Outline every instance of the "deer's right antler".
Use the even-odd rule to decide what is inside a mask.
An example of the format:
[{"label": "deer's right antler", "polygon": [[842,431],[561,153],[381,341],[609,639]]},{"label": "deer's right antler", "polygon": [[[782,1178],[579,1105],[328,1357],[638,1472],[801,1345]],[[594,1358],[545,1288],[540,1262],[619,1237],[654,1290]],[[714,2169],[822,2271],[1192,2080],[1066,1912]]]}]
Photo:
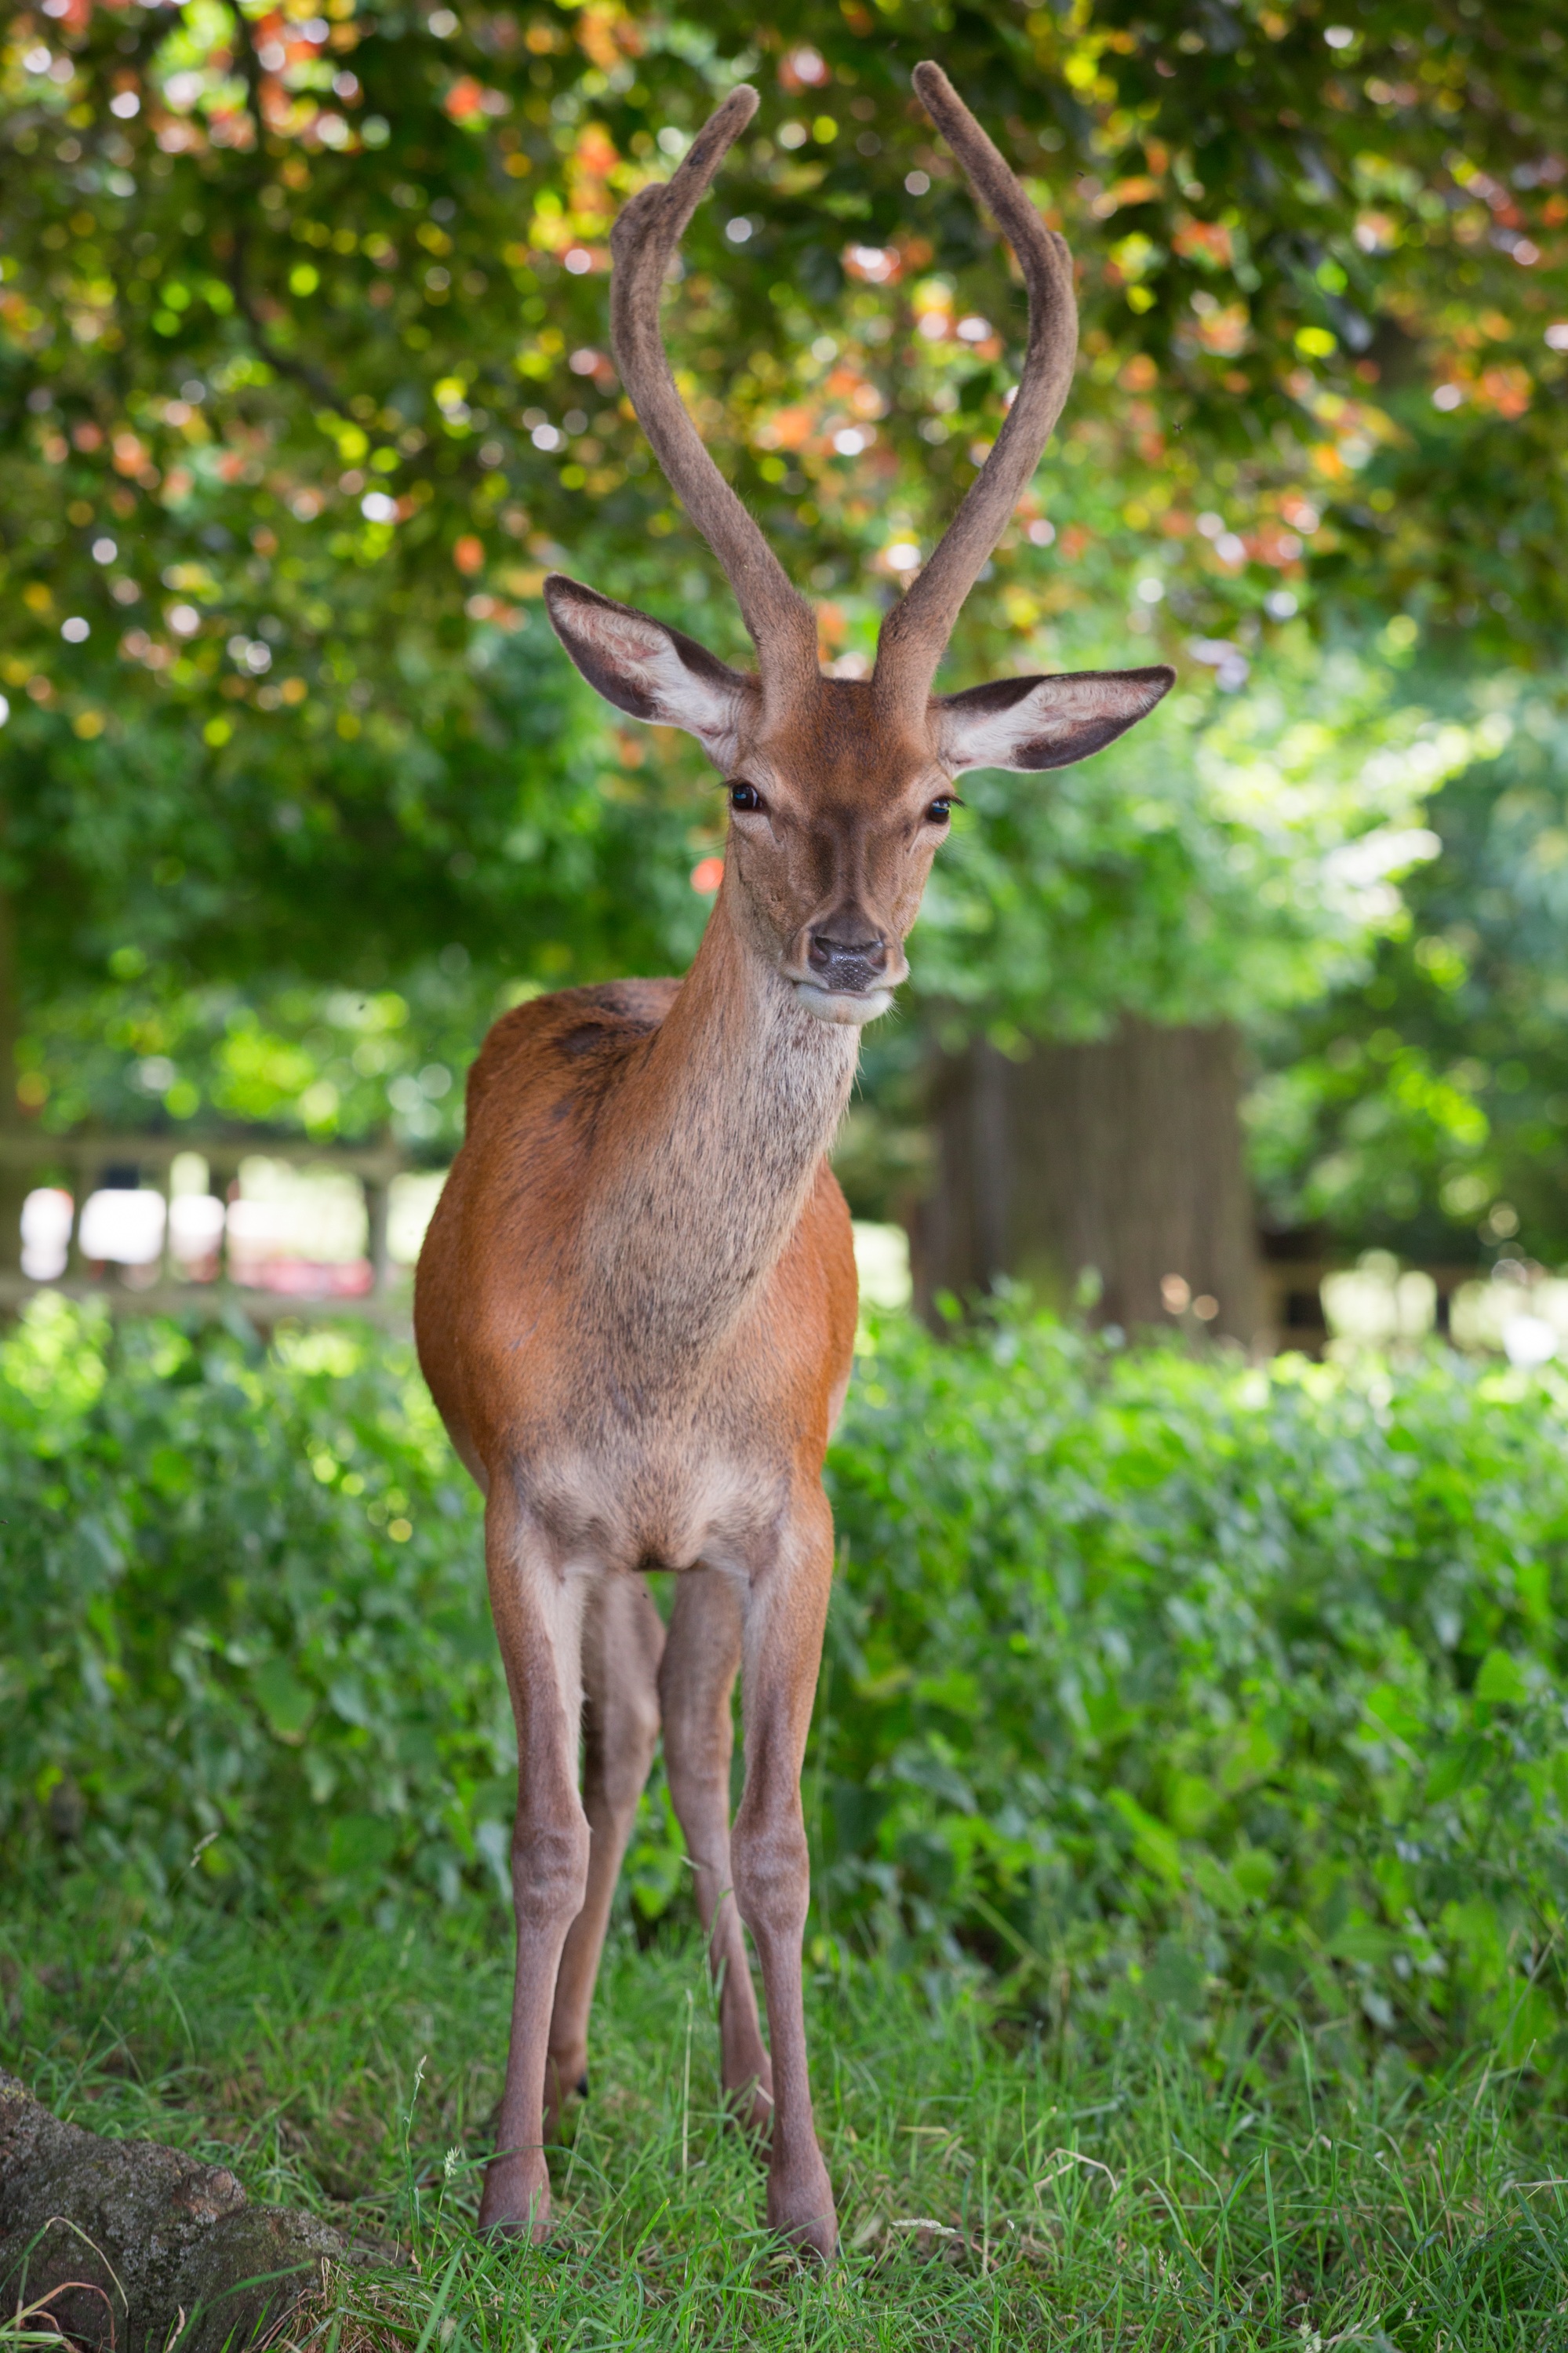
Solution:
[{"label": "deer's right antler", "polygon": [[611,332],[615,355],[623,382],[662,471],[725,570],[757,652],[764,697],[781,703],[818,678],[816,622],[809,607],[792,585],[757,523],[721,473],[696,430],[674,384],[662,338],[658,309],[665,276],[686,227],[730,146],[752,119],[759,101],[755,90],[744,84],[736,88],[708,121],[669,182],[643,188],[622,210],[612,231]]},{"label": "deer's right antler", "polygon": [[923,61],[913,69],[913,85],[932,121],[960,162],[975,199],[994,215],[1016,256],[1029,297],[1029,341],[1017,392],[987,459],[944,536],[909,592],[889,615],[881,629],[874,678],[879,696],[889,705],[921,709],[963,604],[1030,480],[1068,394],[1077,350],[1077,315],[1070,253],[1063,237],[1047,227],[1021,184],[936,64]]}]

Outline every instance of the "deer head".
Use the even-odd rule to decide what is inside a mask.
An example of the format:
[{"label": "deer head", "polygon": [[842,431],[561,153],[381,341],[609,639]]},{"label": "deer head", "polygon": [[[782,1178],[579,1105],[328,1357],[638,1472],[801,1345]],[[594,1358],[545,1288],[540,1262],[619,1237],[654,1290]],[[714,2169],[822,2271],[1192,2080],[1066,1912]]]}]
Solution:
[{"label": "deer head", "polygon": [[721,902],[742,936],[822,1018],[858,1025],[885,1010],[908,969],[904,950],[934,854],[947,833],[956,776],[978,766],[1029,771],[1067,765],[1106,745],[1154,706],[1173,681],[1169,668],[1007,679],[936,697],[931,685],[961,607],[1032,477],[1069,389],[1078,338],[1070,255],[934,63],[914,69],[915,90],[1016,254],[1029,295],[1029,338],[1021,383],[993,448],[939,547],[882,626],[873,676],[859,681],[822,675],[815,617],[700,439],[672,380],[658,323],[661,287],[682,233],[728,149],[755,112],[756,92],[738,87],[714,113],[668,184],[645,188],[625,207],[613,230],[612,339],[623,382],[665,475],[725,569],[757,653],[755,674],[734,670],[676,628],[554,574],[543,585],[551,622],[586,681],[623,712],[695,734],[728,782],[731,814]]}]

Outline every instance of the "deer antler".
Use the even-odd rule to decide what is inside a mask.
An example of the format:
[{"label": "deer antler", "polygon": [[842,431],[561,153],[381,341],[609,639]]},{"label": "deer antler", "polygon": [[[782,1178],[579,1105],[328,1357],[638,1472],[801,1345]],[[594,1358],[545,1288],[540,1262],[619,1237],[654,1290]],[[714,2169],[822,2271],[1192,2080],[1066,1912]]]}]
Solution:
[{"label": "deer antler", "polygon": [[958,613],[1031,478],[1068,396],[1077,349],[1077,318],[1070,253],[1062,237],[1047,228],[1013,172],[934,62],[914,68],[913,85],[930,117],[961,163],[976,201],[993,213],[1018,259],[1029,298],[1029,342],[1018,390],[989,456],[942,539],[911,588],[887,617],[880,633],[874,681],[879,698],[922,708]]},{"label": "deer antler", "polygon": [[683,233],[725,153],[756,111],[757,92],[743,84],[736,88],[710,118],[668,183],[644,187],[622,210],[612,231],[611,332],[616,364],[649,444],[667,479],[724,568],[756,649],[765,695],[784,697],[818,676],[816,623],[752,518],[721,473],[691,422],[673,381],[660,332],[659,305],[665,274]]}]

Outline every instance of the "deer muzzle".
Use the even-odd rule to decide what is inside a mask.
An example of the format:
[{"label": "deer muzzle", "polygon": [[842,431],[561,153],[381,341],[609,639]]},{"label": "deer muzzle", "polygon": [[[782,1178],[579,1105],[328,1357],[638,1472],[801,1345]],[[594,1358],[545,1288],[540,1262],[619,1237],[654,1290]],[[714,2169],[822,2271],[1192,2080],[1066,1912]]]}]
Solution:
[{"label": "deer muzzle", "polygon": [[819,1018],[842,1025],[861,1026],[889,1009],[895,988],[908,973],[901,949],[889,944],[859,910],[846,909],[810,928],[805,938],[804,969],[790,972],[801,1004]]}]

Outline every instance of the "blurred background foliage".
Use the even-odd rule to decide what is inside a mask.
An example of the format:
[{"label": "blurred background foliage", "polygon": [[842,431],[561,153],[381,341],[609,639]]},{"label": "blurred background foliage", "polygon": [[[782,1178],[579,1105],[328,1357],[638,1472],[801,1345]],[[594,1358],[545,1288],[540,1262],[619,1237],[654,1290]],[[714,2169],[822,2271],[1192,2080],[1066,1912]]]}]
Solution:
[{"label": "blurred background foliage", "polygon": [[[1174,1346],[1132,1353],[1006,1309],[961,1340],[937,1341],[902,1316],[867,1335],[829,1477],[842,1556],[804,1787],[816,1899],[813,1933],[921,1968],[984,1970],[1022,2014],[1094,2036],[1152,2007],[1231,2061],[1271,2014],[1309,2028],[1336,2068],[1378,2053],[1438,2071],[1479,2042],[1552,2091],[1568,2062],[1561,1942],[1568,1846],[1563,1527],[1568,1520],[1568,1393],[1561,1380],[1431,1360],[1403,1368],[1200,1364]],[[224,1333],[120,1325],[46,1297],[0,1349],[0,1460],[13,1571],[0,1586],[0,1862],[25,1889],[75,1863],[154,1923],[193,1894],[230,1905],[315,1904],[335,1918],[393,1917],[408,1893],[506,1906],[516,1749],[480,1576],[479,1503],[448,1452],[409,1352],[340,1329],[285,1339],[270,1356]],[[660,1766],[645,1798],[616,1903],[640,1932],[690,1918],[689,1884]]]},{"label": "blurred background foliage", "polygon": [[[1408,917],[1379,947],[1369,979],[1307,1008],[1268,1039],[1275,1068],[1251,1105],[1258,1169],[1284,1219],[1321,1218],[1342,1232],[1420,1258],[1451,1251],[1453,1230],[1479,1221],[1483,1244],[1509,1247],[1522,1231],[1536,1255],[1560,1262],[1568,1246],[1568,1204],[1562,1183],[1568,1099],[1564,1019],[1568,1015],[1564,785],[1568,777],[1568,723],[1549,677],[1504,672],[1479,691],[1503,747],[1485,766],[1467,765],[1430,806],[1429,820],[1442,848],[1405,883]],[[1435,708],[1447,699],[1434,681]]]},{"label": "blurred background foliage", "polygon": [[853,667],[985,453],[1019,357],[1023,310],[1008,265],[909,94],[912,62],[940,56],[1079,254],[1084,352],[1070,410],[956,638],[947,674],[1172,658],[1182,681],[1158,728],[1055,783],[980,778],[927,910],[903,1028],[875,1042],[849,1177],[863,1209],[888,1215],[909,1191],[932,1048],[1104,1033],[1126,1015],[1247,1029],[1255,1171],[1274,1217],[1453,1257],[1499,1204],[1537,1257],[1564,1256],[1550,872],[1558,837],[1568,192],[1563,36],[1538,5],[1388,0],[1340,23],[1318,5],[959,8],[916,0],[843,0],[756,22],[722,5],[451,7],[195,0],[182,9],[44,0],[8,17],[1,68],[0,441],[6,457],[0,774],[21,1113],[51,1125],[262,1121],[329,1139],[385,1129],[437,1157],[456,1140],[461,1066],[489,1016],[525,989],[685,961],[707,903],[689,878],[722,846],[720,804],[689,746],[610,725],[548,642],[537,589],[555,564],[742,652],[731,602],[643,448],[606,353],[607,227],[620,201],[676,158],[718,94],[749,75],[763,105],[691,233],[668,329],[683,387],[711,445],[819,606],[825,656]]}]

